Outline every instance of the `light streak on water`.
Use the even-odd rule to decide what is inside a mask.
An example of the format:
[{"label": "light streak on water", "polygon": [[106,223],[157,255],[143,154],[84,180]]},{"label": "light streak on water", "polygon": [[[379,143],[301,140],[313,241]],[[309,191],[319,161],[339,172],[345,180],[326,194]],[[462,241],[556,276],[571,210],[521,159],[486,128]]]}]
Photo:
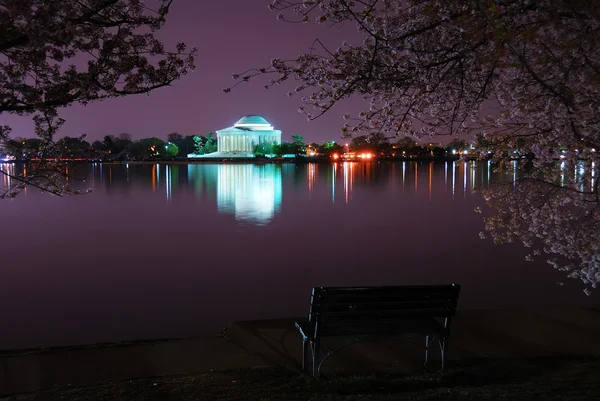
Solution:
[{"label": "light streak on water", "polygon": [[466,199],[467,185],[467,181],[468,183],[467,176],[467,162],[463,162],[463,190],[464,196]]},{"label": "light streak on water", "polygon": [[470,161],[470,165],[471,183],[471,190],[472,192],[475,188],[476,172],[476,167],[475,163],[471,162]]},{"label": "light streak on water", "polygon": [[171,173],[172,175],[171,169],[169,165],[166,165],[166,171],[165,175],[166,175],[165,179],[166,183],[165,188],[166,197],[167,201],[171,201],[172,191],[172,185],[171,178],[172,180]]},{"label": "light streak on water", "polygon": [[335,201],[335,185],[337,170],[337,164],[336,162],[333,166],[332,173],[332,203],[336,202]]},{"label": "light streak on water", "polygon": [[448,170],[448,162],[445,162],[444,167],[444,172],[445,184],[444,188],[447,188],[447,180],[448,176],[447,178]]},{"label": "light streak on water", "polygon": [[432,186],[433,168],[433,162],[430,162],[429,165],[429,181],[428,185],[429,193],[429,201],[431,201],[432,197]]},{"label": "light streak on water", "polygon": [[418,188],[418,163],[415,163],[415,196],[417,196]]},{"label": "light streak on water", "polygon": [[454,200],[455,196],[456,176],[456,164],[454,161],[452,164],[452,197]]},{"label": "light streak on water", "polygon": [[157,162],[156,167],[156,181],[157,189],[160,189],[160,166]]}]

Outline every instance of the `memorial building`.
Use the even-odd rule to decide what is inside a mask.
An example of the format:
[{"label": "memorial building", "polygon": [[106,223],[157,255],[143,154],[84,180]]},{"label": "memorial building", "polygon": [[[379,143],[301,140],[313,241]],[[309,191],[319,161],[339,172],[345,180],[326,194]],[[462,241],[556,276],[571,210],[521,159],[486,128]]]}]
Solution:
[{"label": "memorial building", "polygon": [[276,129],[266,120],[262,117],[257,115],[249,115],[243,117],[239,120],[231,127],[216,131],[217,137],[217,148],[219,153],[234,152],[253,152],[253,145],[263,144],[261,143],[277,144],[281,143],[281,131]]}]

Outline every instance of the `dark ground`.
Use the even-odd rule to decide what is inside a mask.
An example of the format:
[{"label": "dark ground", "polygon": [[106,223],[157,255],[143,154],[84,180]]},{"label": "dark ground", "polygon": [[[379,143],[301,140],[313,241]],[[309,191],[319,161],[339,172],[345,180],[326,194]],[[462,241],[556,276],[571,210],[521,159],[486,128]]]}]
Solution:
[{"label": "dark ground", "polygon": [[36,401],[41,400],[111,400],[120,401],[165,400],[169,401],[182,400],[313,400],[410,400],[414,401],[435,400],[585,400],[600,399],[600,358],[586,357],[549,357],[543,358],[478,360],[454,362],[446,374],[431,373],[415,376],[377,375],[347,375],[326,377],[320,380],[313,380],[310,376],[301,374],[297,368],[287,367],[217,371],[206,374],[137,379],[80,386],[66,386],[43,391],[0,398],[2,400]]}]

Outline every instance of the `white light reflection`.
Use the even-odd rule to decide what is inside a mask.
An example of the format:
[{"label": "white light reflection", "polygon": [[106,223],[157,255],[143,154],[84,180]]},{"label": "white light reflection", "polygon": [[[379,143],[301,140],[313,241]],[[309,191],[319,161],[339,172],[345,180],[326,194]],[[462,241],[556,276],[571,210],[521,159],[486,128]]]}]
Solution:
[{"label": "white light reflection", "polygon": [[333,164],[332,175],[332,203],[336,202],[335,201],[335,186],[337,171],[337,163],[335,163]]},{"label": "white light reflection", "polygon": [[159,189],[160,189],[160,166],[158,163],[154,166],[156,166],[156,188]]},{"label": "white light reflection", "polygon": [[468,185],[467,182],[468,182],[467,177],[467,166],[468,168],[467,162],[463,162],[463,193],[465,198],[466,198],[467,186]]},{"label": "white light reflection", "polygon": [[576,174],[576,180],[575,182],[579,181],[579,189],[580,191],[584,191],[585,187],[585,181],[584,179],[585,169],[583,161],[578,163],[579,167],[578,171]]},{"label": "white light reflection", "polygon": [[167,201],[171,201],[172,194],[171,167],[168,165],[166,165],[166,176],[165,180],[166,182],[165,189],[166,197]]},{"label": "white light reflection", "polygon": [[454,200],[455,196],[456,176],[456,163],[454,162],[452,162],[452,197]]},{"label": "white light reflection", "polygon": [[444,172],[445,184],[444,188],[447,189],[447,182],[448,166],[448,162],[446,161],[444,165]]},{"label": "white light reflection", "polygon": [[351,194],[353,187],[353,177],[354,163],[350,162],[344,162],[343,167],[344,179],[345,201],[347,205],[351,199]]},{"label": "white light reflection", "polygon": [[518,161],[514,160],[511,162],[513,166],[513,189],[516,185],[517,167],[517,162]]},{"label": "white light reflection", "polygon": [[217,203],[218,211],[223,213],[234,214],[236,220],[258,225],[265,225],[273,219],[275,212],[280,210],[282,194],[282,181],[281,166],[272,164],[262,165],[225,165],[218,165],[217,192]]}]

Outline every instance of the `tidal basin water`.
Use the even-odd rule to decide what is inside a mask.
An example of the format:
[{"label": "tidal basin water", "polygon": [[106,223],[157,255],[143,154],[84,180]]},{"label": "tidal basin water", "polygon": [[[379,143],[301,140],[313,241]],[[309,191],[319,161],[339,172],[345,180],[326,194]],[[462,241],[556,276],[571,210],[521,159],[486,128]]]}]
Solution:
[{"label": "tidal basin water", "polygon": [[[307,315],[311,287],[317,286],[402,285],[458,282],[463,286],[458,309],[567,306],[600,307],[600,295],[584,296],[581,283],[571,280],[542,261],[524,262],[527,251],[519,245],[494,245],[492,241],[478,239],[484,223],[474,209],[485,204],[478,190],[512,176],[511,164],[493,172],[487,163],[371,163],[284,165],[218,164],[97,164],[76,166],[76,174],[86,181],[70,179],[74,188],[94,188],[90,194],[60,198],[28,189],[15,200],[0,201],[0,220],[3,226],[0,253],[0,349],[40,347],[124,340],[197,336],[213,336],[230,321]],[[12,172],[25,166],[3,164],[1,168]]]}]

